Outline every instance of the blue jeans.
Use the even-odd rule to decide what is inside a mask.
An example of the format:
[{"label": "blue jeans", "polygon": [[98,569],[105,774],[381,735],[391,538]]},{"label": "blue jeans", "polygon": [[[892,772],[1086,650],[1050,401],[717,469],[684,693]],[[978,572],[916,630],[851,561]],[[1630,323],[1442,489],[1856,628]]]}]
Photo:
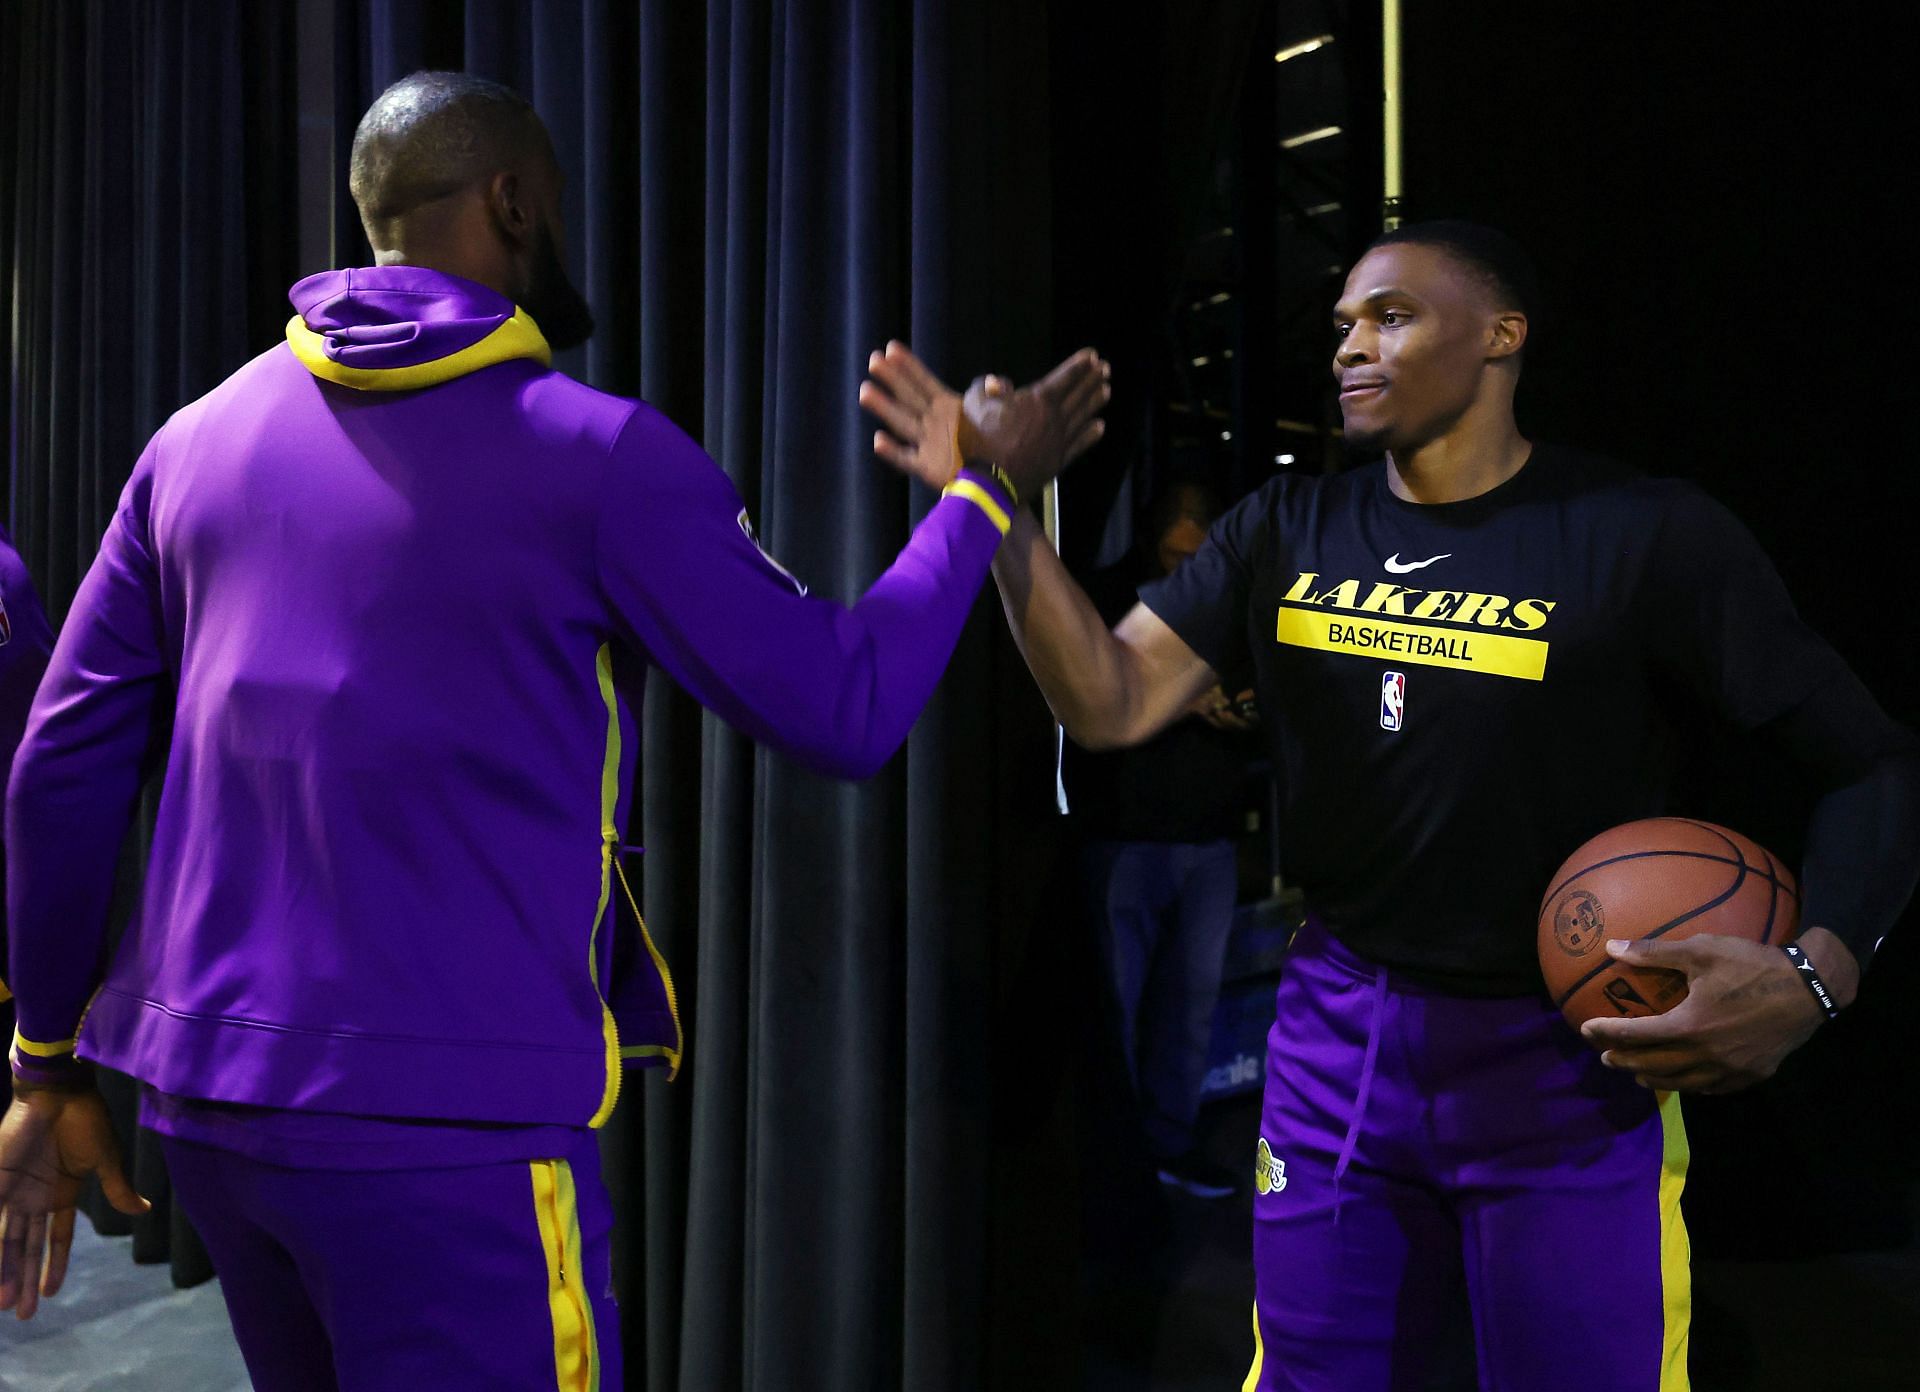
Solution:
[{"label": "blue jeans", "polygon": [[1083,879],[1096,914],[1099,940],[1117,1010],[1128,1075],[1137,1098],[1147,1142],[1156,1159],[1172,1159],[1190,1148],[1235,903],[1236,865],[1233,842],[1223,840],[1201,844],[1094,840],[1084,850]]}]

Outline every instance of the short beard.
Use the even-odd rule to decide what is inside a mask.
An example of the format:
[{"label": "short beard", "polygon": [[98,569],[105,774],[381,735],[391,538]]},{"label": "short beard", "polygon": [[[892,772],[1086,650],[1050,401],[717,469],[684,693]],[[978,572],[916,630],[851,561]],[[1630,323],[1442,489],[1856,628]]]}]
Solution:
[{"label": "short beard", "polygon": [[590,305],[568,278],[550,230],[543,224],[537,231],[528,283],[520,305],[534,321],[553,350],[564,351],[584,343],[594,333],[595,321]]}]

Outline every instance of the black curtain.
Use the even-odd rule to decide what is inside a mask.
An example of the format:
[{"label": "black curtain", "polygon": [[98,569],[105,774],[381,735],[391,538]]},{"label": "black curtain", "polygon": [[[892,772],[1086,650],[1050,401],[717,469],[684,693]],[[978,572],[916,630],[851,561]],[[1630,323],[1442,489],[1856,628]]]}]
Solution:
[{"label": "black curtain", "polygon": [[[226,0],[203,4],[22,1],[0,9],[0,319],[9,326],[8,371],[0,411],[8,448],[1,455],[11,528],[57,625],[90,561],[133,461],[148,437],[176,407],[205,392],[277,334],[287,315],[283,278],[290,263],[291,48],[286,10]],[[135,1094],[129,1079],[108,1076],[102,1086],[131,1147],[135,1177],[156,1206],[132,1221],[94,1197],[89,1208],[102,1231],[133,1234],[137,1259],[173,1261],[176,1279],[188,1285],[211,1273],[204,1251],[172,1204],[156,1146],[134,1139]],[[121,918],[139,884],[141,826],[115,869]]]},{"label": "black curtain", "polygon": [[278,333],[287,316],[282,279],[290,265],[291,43],[283,10],[228,0],[189,5],[158,0],[19,0],[0,8],[0,61],[7,121],[0,137],[0,318],[11,326],[8,379],[0,414],[8,429],[6,491],[17,540],[57,623],[89,563],[134,458],[167,414],[212,387]]},{"label": "black curtain", "polygon": [[[420,66],[460,66],[515,84],[546,117],[567,172],[568,260],[599,312],[600,333],[559,365],[608,390],[645,395],[699,437],[743,490],[769,547],[820,592],[850,601],[880,572],[931,500],[876,463],[853,395],[868,351],[899,335],[956,379],[990,368],[1028,377],[1077,344],[1053,340],[1049,35],[1043,10],[1011,0],[813,0],[808,4],[589,0],[337,0],[336,4],[38,3],[5,7],[0,284],[13,334],[5,396],[11,523],[56,615],[63,613],[141,444],[163,416],[278,339],[302,265],[297,120],[331,120],[330,195],[317,214],[337,265],[367,255],[345,188],[345,153],[359,112],[386,83]],[[1051,856],[1052,728],[986,598],[908,748],[878,778],[857,787],[820,780],[734,735],[657,677],[646,692],[639,811],[646,913],[678,980],[690,1044],[682,1078],[633,1083],[607,1131],[632,1388],[975,1388],[1056,1384],[1074,1377],[1075,1180],[1058,1061],[1071,1055],[1075,1021],[1051,1002],[1057,958],[1036,906]]]}]

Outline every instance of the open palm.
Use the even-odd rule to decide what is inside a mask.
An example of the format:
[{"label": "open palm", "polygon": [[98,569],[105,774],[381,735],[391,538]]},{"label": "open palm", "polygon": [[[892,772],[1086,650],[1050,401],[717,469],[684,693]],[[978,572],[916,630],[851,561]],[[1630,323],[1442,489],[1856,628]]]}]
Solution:
[{"label": "open palm", "polygon": [[1020,388],[995,375],[977,379],[963,396],[937,378],[905,344],[894,342],[869,359],[869,379],[860,387],[859,402],[886,427],[875,435],[874,450],[883,460],[937,488],[949,483],[965,459],[992,461],[1004,469],[1022,496],[1031,496],[1101,437],[1105,428],[1097,415],[1110,397],[1108,365],[1090,348],[1069,357],[1038,382]]}]

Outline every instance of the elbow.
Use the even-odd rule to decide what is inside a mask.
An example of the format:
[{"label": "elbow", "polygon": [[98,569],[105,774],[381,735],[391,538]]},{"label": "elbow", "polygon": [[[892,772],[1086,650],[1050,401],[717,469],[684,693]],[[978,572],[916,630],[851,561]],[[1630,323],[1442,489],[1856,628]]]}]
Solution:
[{"label": "elbow", "polygon": [[1113,732],[1096,723],[1081,721],[1063,721],[1062,728],[1067,738],[1082,749],[1095,753],[1106,752],[1124,747],[1125,742]]},{"label": "elbow", "polygon": [[1085,750],[1097,753],[1127,748],[1141,743],[1146,735],[1131,728],[1126,720],[1118,715],[1055,711],[1066,737]]}]

